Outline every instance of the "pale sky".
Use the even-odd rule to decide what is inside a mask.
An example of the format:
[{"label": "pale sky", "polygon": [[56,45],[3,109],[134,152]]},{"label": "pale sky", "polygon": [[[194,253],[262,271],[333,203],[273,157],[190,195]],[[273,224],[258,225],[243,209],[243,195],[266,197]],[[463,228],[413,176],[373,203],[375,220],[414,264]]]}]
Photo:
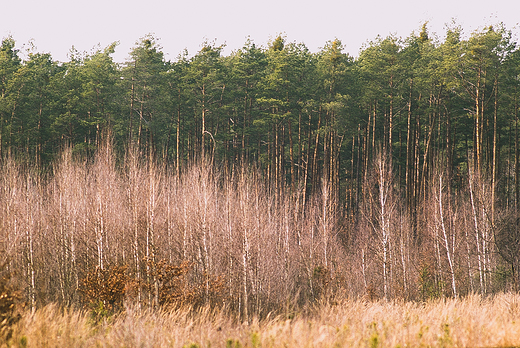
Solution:
[{"label": "pale sky", "polygon": [[265,0],[261,1],[241,0],[196,0],[192,1],[164,0],[89,0],[85,1],[67,0],[0,0],[0,37],[12,35],[21,51],[32,40],[38,52],[50,52],[55,60],[66,61],[68,53],[73,44],[77,50],[89,52],[98,45],[104,48],[114,41],[120,41],[113,58],[119,62],[125,61],[131,48],[139,38],[151,33],[158,38],[167,59],[174,60],[186,48],[191,56],[199,50],[204,40],[215,41],[217,45],[226,44],[224,55],[242,47],[248,36],[258,45],[263,46],[280,33],[285,34],[288,42],[303,42],[312,52],[316,52],[329,40],[340,39],[350,55],[357,56],[363,44],[379,35],[384,36],[391,34],[406,38],[414,31],[418,32],[424,22],[428,20],[430,30],[443,39],[445,32],[445,25],[455,19],[467,34],[486,25],[502,22],[518,37],[520,33],[520,0],[360,0],[356,1],[348,0]]}]

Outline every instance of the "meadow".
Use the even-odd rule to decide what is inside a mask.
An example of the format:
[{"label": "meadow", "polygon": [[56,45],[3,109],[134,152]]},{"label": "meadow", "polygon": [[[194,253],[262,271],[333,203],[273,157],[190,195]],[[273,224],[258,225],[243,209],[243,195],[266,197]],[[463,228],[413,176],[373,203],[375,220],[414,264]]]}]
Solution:
[{"label": "meadow", "polygon": [[223,347],[229,348],[248,347],[511,347],[520,345],[520,295],[501,294],[487,298],[475,295],[459,299],[450,299],[422,302],[347,300],[333,305],[325,304],[317,305],[306,313],[289,318],[282,316],[267,317],[260,320],[253,318],[249,323],[233,319],[222,310],[211,310],[205,307],[195,311],[186,308],[156,311],[127,308],[124,312],[94,323],[88,312],[76,310],[62,310],[53,304],[34,311],[26,311],[19,323],[14,326],[13,335],[9,342],[1,346],[18,347]]}]

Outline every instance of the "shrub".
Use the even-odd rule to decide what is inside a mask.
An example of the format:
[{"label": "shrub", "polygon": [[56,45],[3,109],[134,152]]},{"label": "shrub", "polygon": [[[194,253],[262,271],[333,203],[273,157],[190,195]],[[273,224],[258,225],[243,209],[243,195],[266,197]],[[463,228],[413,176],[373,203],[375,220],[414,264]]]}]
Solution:
[{"label": "shrub", "polygon": [[127,273],[127,266],[114,266],[104,269],[97,267],[88,272],[86,276],[82,279],[80,290],[83,294],[85,304],[94,310],[98,310],[102,313],[114,312],[123,308],[125,295],[130,279]]},{"label": "shrub", "polygon": [[18,322],[21,318],[18,306],[20,303],[21,295],[12,284],[11,279],[11,274],[7,269],[7,263],[5,262],[0,265],[0,341],[4,340],[7,341],[12,337],[12,326]]},{"label": "shrub", "polygon": [[201,279],[190,279],[189,273],[192,269],[193,265],[185,261],[178,265],[172,265],[164,260],[156,261],[148,260],[148,267],[150,271],[149,281],[145,286],[145,290],[156,296],[159,306],[171,306],[186,305],[195,307],[207,304],[221,303],[222,297],[225,292],[225,287],[222,278],[208,275],[204,273]]}]

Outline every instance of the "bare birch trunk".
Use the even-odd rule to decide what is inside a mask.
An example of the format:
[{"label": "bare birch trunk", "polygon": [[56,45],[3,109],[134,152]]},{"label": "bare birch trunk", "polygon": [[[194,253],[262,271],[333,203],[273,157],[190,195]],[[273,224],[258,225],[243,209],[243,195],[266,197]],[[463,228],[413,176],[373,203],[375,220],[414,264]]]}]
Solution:
[{"label": "bare birch trunk", "polygon": [[454,296],[456,298],[458,297],[454,270],[453,261],[453,255],[450,249],[447,232],[445,227],[444,210],[442,200],[443,202],[443,197],[442,193],[443,191],[442,174],[439,178],[439,200],[438,198],[439,206],[439,212],[441,227],[443,234],[443,240],[447,258],[450,269],[451,283]]},{"label": "bare birch trunk", "polygon": [[480,233],[476,208],[474,193],[474,175],[476,174],[469,172],[469,182],[470,198],[472,209],[472,214],[474,225],[477,250],[478,267],[479,273],[480,291],[482,296],[484,293],[483,273],[482,260],[481,258],[482,254],[480,248]]}]

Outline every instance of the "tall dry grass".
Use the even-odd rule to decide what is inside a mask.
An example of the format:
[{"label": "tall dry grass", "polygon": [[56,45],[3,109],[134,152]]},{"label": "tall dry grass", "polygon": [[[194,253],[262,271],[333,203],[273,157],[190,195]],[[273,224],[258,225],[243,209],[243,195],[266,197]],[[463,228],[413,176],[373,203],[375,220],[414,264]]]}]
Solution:
[{"label": "tall dry grass", "polygon": [[13,337],[8,344],[13,347],[229,347],[458,347],[510,347],[520,345],[520,295],[502,294],[491,298],[483,298],[479,295],[469,296],[463,299],[437,300],[424,303],[411,302],[346,300],[333,306],[325,305],[317,307],[306,315],[298,315],[292,320],[282,316],[268,317],[260,320],[254,319],[249,323],[233,321],[224,312],[202,308],[195,312],[187,309],[160,311],[130,309],[99,324],[93,324],[85,312],[67,310],[63,311],[52,305],[24,315],[22,321],[15,326]]}]

